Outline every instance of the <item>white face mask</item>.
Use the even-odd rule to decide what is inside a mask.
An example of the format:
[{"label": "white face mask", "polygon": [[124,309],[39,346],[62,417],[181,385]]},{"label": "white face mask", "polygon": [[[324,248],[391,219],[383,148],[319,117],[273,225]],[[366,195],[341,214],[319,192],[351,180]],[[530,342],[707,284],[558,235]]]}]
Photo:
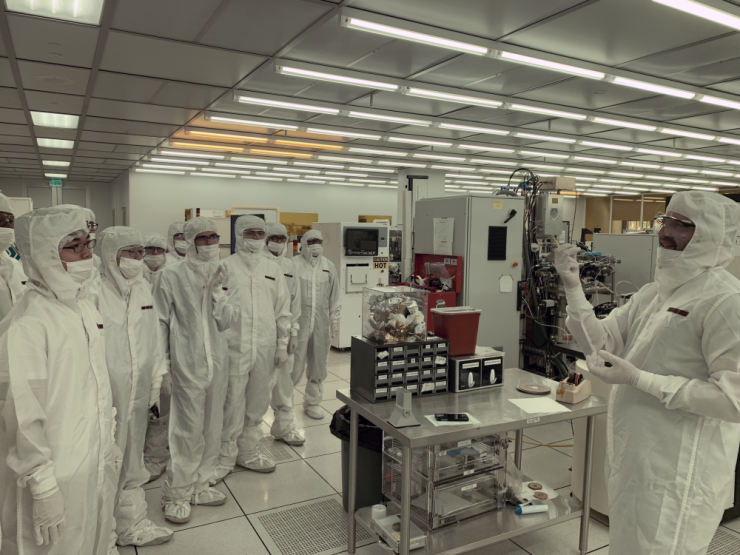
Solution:
[{"label": "white face mask", "polygon": [[92,258],[88,259],[72,262],[66,262],[67,270],[69,277],[78,284],[82,284],[91,277],[94,270],[94,262]]},{"label": "white face mask", "polygon": [[186,253],[188,246],[188,245],[187,241],[181,240],[176,240],[178,241],[174,241],[175,248],[178,253],[182,255]]},{"label": "white face mask", "polygon": [[323,253],[323,246],[321,245],[316,244],[314,245],[308,245],[308,249],[309,251],[313,257],[317,257]]},{"label": "white face mask", "polygon": [[250,253],[256,253],[261,251],[263,247],[264,243],[262,240],[247,239],[245,238],[242,243],[245,249]]},{"label": "white face mask", "polygon": [[133,279],[138,277],[142,274],[143,268],[143,260],[139,260],[128,258],[120,258],[119,265],[119,269],[122,275],[127,279]]},{"label": "white face mask", "polygon": [[209,262],[218,259],[219,255],[219,245],[206,245],[197,247],[197,258],[202,261]]},{"label": "white face mask", "polygon": [[0,251],[7,250],[15,241],[14,229],[6,228],[0,228]]},{"label": "white face mask", "polygon": [[285,244],[283,243],[268,242],[267,244],[268,250],[274,254],[274,255],[279,256],[282,254]]},{"label": "white face mask", "polygon": [[144,261],[151,271],[155,271],[164,264],[165,260],[165,254],[159,255],[149,255],[145,256]]}]

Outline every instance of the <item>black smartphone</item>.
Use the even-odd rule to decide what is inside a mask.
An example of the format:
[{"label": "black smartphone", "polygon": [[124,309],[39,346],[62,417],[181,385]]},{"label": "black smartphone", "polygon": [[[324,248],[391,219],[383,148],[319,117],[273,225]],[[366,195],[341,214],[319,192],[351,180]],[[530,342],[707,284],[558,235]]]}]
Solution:
[{"label": "black smartphone", "polygon": [[435,414],[436,421],[441,422],[468,422],[469,418],[467,414],[446,413],[448,414]]}]

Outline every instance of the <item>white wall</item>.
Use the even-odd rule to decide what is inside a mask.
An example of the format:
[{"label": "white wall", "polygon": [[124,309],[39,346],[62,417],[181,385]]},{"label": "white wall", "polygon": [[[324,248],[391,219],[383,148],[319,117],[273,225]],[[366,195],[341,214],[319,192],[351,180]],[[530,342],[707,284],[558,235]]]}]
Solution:
[{"label": "white wall", "polygon": [[[565,198],[563,218],[564,221],[571,222],[572,234],[572,240],[580,240],[581,229],[585,227],[586,203],[586,198],[572,199],[574,198]],[[575,220],[573,219],[575,214]]]}]

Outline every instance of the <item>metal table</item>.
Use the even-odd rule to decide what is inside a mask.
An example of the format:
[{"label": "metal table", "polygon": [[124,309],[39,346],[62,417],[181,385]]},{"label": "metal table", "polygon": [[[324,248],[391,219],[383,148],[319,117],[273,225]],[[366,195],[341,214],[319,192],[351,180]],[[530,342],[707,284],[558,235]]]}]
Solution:
[{"label": "metal table", "polygon": [[[607,412],[607,403],[601,398],[594,396],[576,405],[566,405],[572,412],[531,414],[525,412],[507,400],[534,397],[517,391],[516,386],[520,383],[544,383],[553,388],[549,396],[554,399],[557,382],[518,369],[505,369],[503,387],[468,392],[413,398],[412,409],[421,426],[397,429],[387,422],[396,403],[371,403],[347,389],[337,391],[337,397],[351,408],[348,512],[349,516],[348,553],[356,553],[356,526],[358,521],[372,533],[370,507],[355,511],[357,476],[358,424],[360,414],[402,444],[402,479],[400,555],[409,555],[412,449],[453,441],[460,441],[490,434],[505,434],[516,429],[515,464],[521,469],[523,429],[583,417],[587,417],[587,441],[585,455],[583,501],[560,496],[546,501],[550,509],[548,513],[517,516],[510,505],[427,533],[427,546],[413,551],[420,555],[457,555],[565,521],[581,517],[579,548],[581,555],[586,554],[590,511],[590,492],[594,427],[594,416]],[[468,412],[479,420],[480,424],[436,427],[423,416],[438,413],[459,413]]]}]

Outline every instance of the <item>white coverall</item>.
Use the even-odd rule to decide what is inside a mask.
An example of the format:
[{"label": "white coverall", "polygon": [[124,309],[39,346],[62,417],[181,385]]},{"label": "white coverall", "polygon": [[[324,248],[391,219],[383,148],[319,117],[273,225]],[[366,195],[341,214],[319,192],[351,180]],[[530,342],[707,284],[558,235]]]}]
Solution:
[{"label": "white coverall", "polygon": [[[114,411],[105,359],[103,319],[85,295],[92,278],[80,285],[69,276],[62,265],[58,252],[60,241],[72,232],[87,229],[84,212],[78,207],[58,206],[34,210],[19,217],[15,224],[17,242],[26,274],[30,277],[27,291],[0,326],[0,482],[0,522],[4,532],[2,555],[14,555],[20,551],[29,555],[103,555],[107,553],[114,526],[113,509],[117,476],[113,458]],[[57,544],[36,546],[33,519],[34,499],[58,487],[66,503],[65,522]]]},{"label": "white coverall", "polygon": [[696,224],[694,236],[682,252],[660,249],[655,281],[641,288],[627,304],[614,310],[605,320],[598,320],[580,288],[567,290],[567,325],[586,354],[602,349],[624,359],[642,371],[636,386],[620,384],[612,389],[608,415],[607,456],[607,481],[610,505],[610,555],[704,555],[732,495],[740,438],[740,282],[724,269],[733,260],[733,247],[740,211],[735,203],[715,193],[681,192],[674,195],[667,210],[684,215]]},{"label": "white coverall", "polygon": [[[25,290],[25,285],[27,278],[19,261],[9,256],[6,251],[14,242],[14,230],[9,228],[0,228],[0,321],[9,313],[11,308],[21,297]],[[0,212],[4,212],[14,214],[14,209],[9,199],[0,192]]]},{"label": "white coverall", "polygon": [[302,237],[302,247],[300,256],[293,258],[296,274],[300,279],[301,294],[301,315],[299,321],[298,343],[292,374],[293,382],[296,386],[301,379],[305,366],[307,374],[307,382],[304,399],[304,407],[319,405],[323,398],[323,383],[327,375],[327,367],[331,341],[331,328],[336,327],[341,315],[341,305],[339,297],[339,284],[335,265],[321,254],[315,257],[310,252],[307,241],[312,238],[323,238],[318,230],[311,230]]},{"label": "white coverall", "polygon": [[117,263],[117,257],[120,249],[142,244],[141,234],[133,228],[117,226],[108,228],[98,235],[102,264],[102,275],[91,288],[90,297],[103,318],[105,328],[106,357],[116,416],[116,443],[123,454],[123,461],[118,487],[118,493],[114,512],[119,545],[140,545],[170,536],[173,532],[162,528],[155,530],[152,522],[146,518],[147,506],[142,486],[149,481],[149,473],[145,470],[143,455],[151,392],[158,393],[163,376],[167,372],[163,344],[161,340],[158,317],[154,309],[150,285],[141,275],[127,280],[122,274]]},{"label": "white coverall", "polygon": [[174,242],[174,235],[182,233],[186,222],[174,222],[168,227],[167,246],[167,250],[166,257],[169,265],[179,262],[184,261],[186,257],[181,257],[177,252]]},{"label": "white coverall", "polygon": [[229,274],[215,294],[212,289],[219,264],[218,258],[207,263],[199,258],[194,241],[196,235],[206,231],[217,233],[217,225],[205,218],[197,217],[186,222],[184,232],[189,245],[184,263],[171,265],[164,269],[154,291],[154,299],[174,385],[170,417],[169,438],[171,458],[163,487],[163,504],[191,503],[196,504],[199,494],[207,490],[219,452],[228,377],[228,361],[226,341],[223,332],[239,320],[240,312],[237,281]]},{"label": "white coverall", "polygon": [[[274,419],[271,429],[271,435],[276,438],[284,438],[296,429],[293,407],[294,387],[291,375],[294,363],[295,354],[289,354],[288,360],[284,365],[276,367],[277,381],[273,389],[271,405],[274,412]],[[297,338],[300,327],[299,322],[301,311],[301,301],[299,281],[295,271],[294,261],[285,257],[287,242],[277,257],[265,245],[262,256],[279,264],[283,272],[290,296],[290,308],[292,316],[289,336]],[[284,236],[288,239],[287,230],[283,224],[268,222],[265,227],[267,240],[271,236]]]},{"label": "white coverall", "polygon": [[[171,377],[164,377],[163,386],[160,392],[159,415],[157,419],[150,411],[144,450],[144,463],[151,480],[157,478],[163,474],[170,459],[168,437],[168,429],[171,401],[171,388],[166,385],[171,383]],[[155,284],[164,268],[170,265],[170,260],[165,253],[163,265],[157,267],[157,271],[152,271],[147,262],[146,255],[143,273],[153,290]],[[151,232],[143,235],[143,247],[157,247],[167,250],[167,240],[158,233]]]},{"label": "white coverall", "polygon": [[224,263],[238,283],[241,319],[225,333],[228,345],[229,367],[229,384],[224,411],[224,427],[216,477],[221,478],[233,469],[237,459],[240,464],[252,462],[253,470],[274,470],[274,461],[260,461],[258,448],[263,432],[261,425],[270,403],[271,393],[276,381],[275,364],[276,350],[287,351],[291,318],[290,297],[283,273],[278,264],[263,257],[261,240],[257,251],[249,252],[243,237],[244,230],[260,227],[264,230],[264,221],[255,216],[243,215],[235,222],[236,253],[225,259]]}]

